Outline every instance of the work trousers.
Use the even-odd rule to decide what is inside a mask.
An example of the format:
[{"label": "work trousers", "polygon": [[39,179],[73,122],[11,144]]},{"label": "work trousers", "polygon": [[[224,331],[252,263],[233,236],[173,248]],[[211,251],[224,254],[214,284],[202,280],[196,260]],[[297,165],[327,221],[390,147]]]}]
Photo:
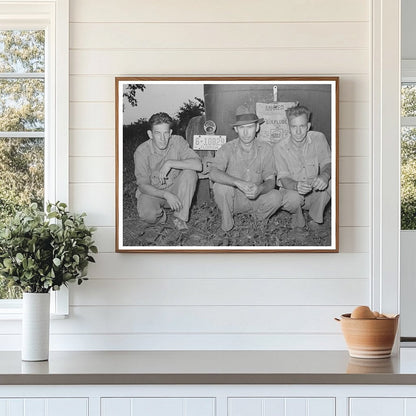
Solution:
[{"label": "work trousers", "polygon": [[232,229],[234,225],[233,215],[237,213],[251,213],[258,219],[263,220],[268,218],[276,212],[281,207],[283,199],[281,193],[277,190],[272,190],[265,194],[259,196],[254,200],[249,199],[238,189],[234,187],[217,183],[214,183],[213,187],[214,197],[216,203],[222,215],[222,225],[221,227],[223,231],[228,231]]},{"label": "work trousers", "polygon": [[309,211],[309,216],[317,223],[323,223],[323,214],[326,206],[331,198],[331,181],[329,181],[328,186],[324,191],[313,191],[304,196],[300,195],[297,191],[282,189],[281,190],[284,200],[284,204],[283,209],[294,214],[298,207],[302,207],[302,209]]},{"label": "work trousers", "polygon": [[[174,216],[186,222],[188,221],[190,208],[195,191],[198,177],[196,172],[192,170],[183,170],[175,180],[171,186],[165,189],[178,197],[183,207],[178,211],[174,211]],[[137,199],[137,208],[140,218],[145,221],[152,224],[158,222],[164,213],[162,208],[168,208],[169,206],[164,198],[155,197],[141,193]]]}]

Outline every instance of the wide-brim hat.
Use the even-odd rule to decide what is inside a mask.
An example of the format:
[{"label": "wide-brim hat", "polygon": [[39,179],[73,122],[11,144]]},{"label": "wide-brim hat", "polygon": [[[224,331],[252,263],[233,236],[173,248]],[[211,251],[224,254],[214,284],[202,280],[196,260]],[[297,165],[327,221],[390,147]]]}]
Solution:
[{"label": "wide-brim hat", "polygon": [[257,121],[260,125],[264,122],[264,118],[258,118],[258,117],[255,113],[250,111],[245,107],[241,106],[237,108],[236,115],[236,120],[234,124],[231,125],[234,127],[249,124],[256,123]]}]

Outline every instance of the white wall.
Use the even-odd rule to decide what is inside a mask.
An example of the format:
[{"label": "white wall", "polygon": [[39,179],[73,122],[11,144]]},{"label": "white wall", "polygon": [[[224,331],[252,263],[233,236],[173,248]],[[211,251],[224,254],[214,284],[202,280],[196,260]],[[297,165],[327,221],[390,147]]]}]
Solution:
[{"label": "white wall", "polygon": [[[234,1],[226,2],[217,0],[201,2],[183,0],[158,2],[126,0],[70,0],[70,205],[73,210],[87,212],[89,223],[98,227],[97,242],[101,253],[96,256],[97,264],[90,268],[90,280],[71,291],[69,319],[52,322],[52,348],[59,349],[247,349],[346,348],[334,317],[352,310],[357,304],[370,304],[370,198],[371,134],[370,130],[371,40],[371,0],[296,0]],[[115,254],[114,111],[114,77],[128,75],[315,75],[340,76],[340,179],[339,194],[340,254]]]}]

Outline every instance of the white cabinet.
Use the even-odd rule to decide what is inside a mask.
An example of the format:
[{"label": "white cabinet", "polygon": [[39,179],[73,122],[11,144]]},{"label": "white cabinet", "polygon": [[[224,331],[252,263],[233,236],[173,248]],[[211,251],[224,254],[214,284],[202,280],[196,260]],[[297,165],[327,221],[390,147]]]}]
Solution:
[{"label": "white cabinet", "polygon": [[335,398],[228,398],[228,416],[335,416]]},{"label": "white cabinet", "polygon": [[0,416],[416,416],[416,385],[272,385],[260,384],[222,385],[218,384],[148,385],[122,384],[115,385],[0,385]]},{"label": "white cabinet", "polygon": [[350,409],[349,416],[405,416],[416,415],[416,398],[350,398]]},{"label": "white cabinet", "polygon": [[215,398],[164,398],[159,397],[157,398],[101,398],[101,416],[211,416],[215,415]]},{"label": "white cabinet", "polygon": [[82,416],[88,416],[88,398],[2,398],[0,401],[0,416]]}]

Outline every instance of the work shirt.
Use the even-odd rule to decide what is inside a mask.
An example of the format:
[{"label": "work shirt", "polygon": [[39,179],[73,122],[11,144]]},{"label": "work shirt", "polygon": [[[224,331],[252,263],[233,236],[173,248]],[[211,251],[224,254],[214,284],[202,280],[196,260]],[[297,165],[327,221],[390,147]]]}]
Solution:
[{"label": "work shirt", "polygon": [[[160,169],[167,160],[184,160],[194,158],[199,159],[199,157],[189,146],[188,142],[184,140],[181,136],[176,135],[172,135],[166,149],[162,150],[157,149],[152,140],[150,139],[138,146],[134,154],[135,171],[136,181],[138,185],[143,184],[150,184],[158,189],[166,189],[173,185],[174,181],[178,177],[182,170],[172,168],[169,172],[165,183],[160,183],[159,176]],[[138,189],[136,195],[141,194]]]},{"label": "work shirt", "polygon": [[258,185],[264,182],[266,179],[275,174],[275,169],[273,159],[272,148],[267,142],[254,141],[253,146],[253,152],[246,152],[242,149],[238,138],[224,144],[217,152],[213,162],[213,166],[220,170],[225,172],[230,175],[240,179],[254,183]]},{"label": "work shirt", "polygon": [[313,131],[309,131],[302,146],[298,147],[291,137],[284,139],[276,144],[273,148],[276,165],[278,179],[288,177],[296,181],[300,181],[310,183],[319,175],[322,168],[331,162],[331,153],[330,148],[324,134],[320,132]]}]

